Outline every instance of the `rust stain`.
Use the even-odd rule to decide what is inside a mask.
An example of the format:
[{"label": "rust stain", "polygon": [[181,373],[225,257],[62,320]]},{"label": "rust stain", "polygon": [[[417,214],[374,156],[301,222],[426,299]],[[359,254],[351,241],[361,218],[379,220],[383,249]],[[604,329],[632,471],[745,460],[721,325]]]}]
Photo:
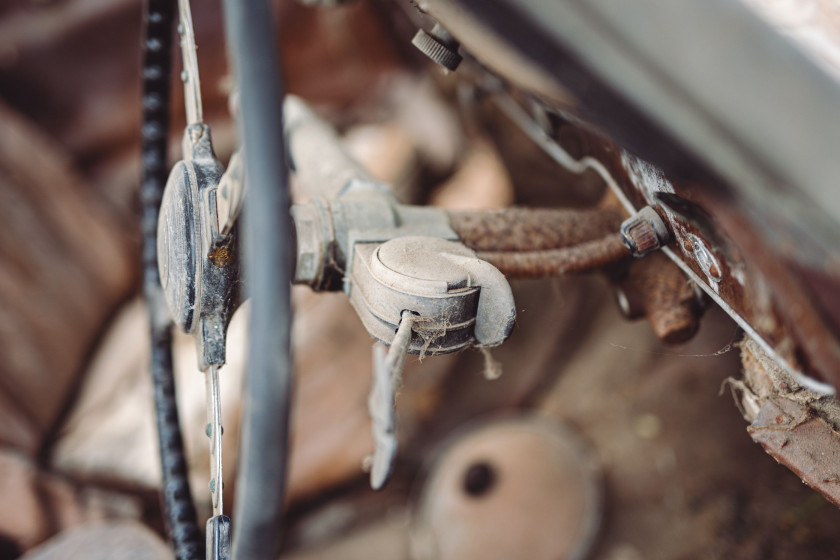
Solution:
[{"label": "rust stain", "polygon": [[496,211],[449,212],[450,224],[464,244],[476,251],[506,252],[511,251],[540,251],[564,248],[599,239],[609,234],[617,232],[624,217],[623,211],[617,208],[575,209],[541,209],[509,208]]},{"label": "rust stain", "polygon": [[221,247],[210,252],[208,258],[217,266],[223,268],[229,265],[233,260],[233,252],[227,247]]},{"label": "rust stain", "polygon": [[702,310],[698,302],[694,289],[686,276],[677,266],[661,253],[654,253],[632,263],[627,276],[620,284],[620,288],[629,301],[637,302],[638,307],[647,317],[654,331],[663,342],[674,344],[685,342],[695,335],[699,327],[699,320]]},{"label": "rust stain", "polygon": [[560,276],[590,272],[630,256],[629,252],[621,240],[619,234],[615,233],[599,239],[578,244],[574,246],[559,249],[518,252],[506,251],[479,252],[478,257],[489,262],[495,266],[508,278],[536,278],[550,276]]},{"label": "rust stain", "polygon": [[[825,419],[808,414],[800,404],[784,398],[769,398],[763,404],[748,431],[753,439],[763,447],[766,452],[778,462],[797,474],[804,483],[819,492],[834,504],[840,506],[840,478],[835,471],[840,462],[840,436]],[[779,430],[776,426],[784,417],[801,418],[786,430]]]}]

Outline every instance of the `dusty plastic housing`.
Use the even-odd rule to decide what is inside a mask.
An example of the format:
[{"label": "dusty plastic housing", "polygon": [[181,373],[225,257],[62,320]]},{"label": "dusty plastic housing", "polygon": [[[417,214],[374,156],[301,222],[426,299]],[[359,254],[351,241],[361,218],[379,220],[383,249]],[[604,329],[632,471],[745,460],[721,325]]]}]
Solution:
[{"label": "dusty plastic housing", "polygon": [[351,279],[350,300],[370,335],[389,345],[399,324],[402,312],[407,310],[416,314],[409,352],[436,354],[454,352],[470,345],[485,346],[499,346],[511,333],[515,318],[515,308],[512,293],[506,279],[494,266],[477,258],[474,252],[460,243],[434,237],[408,236],[394,239],[382,244],[360,244],[355,247]]}]

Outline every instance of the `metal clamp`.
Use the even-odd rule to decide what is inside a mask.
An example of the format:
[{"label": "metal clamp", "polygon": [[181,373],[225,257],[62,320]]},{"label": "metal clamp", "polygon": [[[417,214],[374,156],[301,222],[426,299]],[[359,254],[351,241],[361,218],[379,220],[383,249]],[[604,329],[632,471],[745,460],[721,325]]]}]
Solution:
[{"label": "metal clamp", "polygon": [[404,311],[409,310],[417,315],[408,352],[416,354],[437,354],[453,352],[472,345],[490,347],[499,345],[508,337],[514,325],[515,309],[512,292],[506,279],[494,266],[477,258],[474,252],[462,244],[434,237],[409,236],[396,238],[382,244],[361,244],[356,247],[353,268],[351,274],[350,300],[370,334],[385,344],[390,344]]},{"label": "metal clamp", "polygon": [[236,231],[224,236],[218,232],[216,214],[216,189],[224,171],[213,151],[209,127],[204,124],[192,124],[185,129],[184,144],[188,146],[185,159],[176,163],[171,172],[164,192],[158,229],[159,272],[167,303],[176,326],[184,332],[196,334],[199,368],[203,371],[212,365],[221,365],[225,363],[226,330],[238,300],[239,288],[239,266],[233,266],[236,249]]},{"label": "metal clamp", "polygon": [[389,345],[405,309],[419,314],[415,327],[418,338],[412,342],[408,352],[435,354],[453,352],[471,345],[494,346],[502,343],[510,333],[516,316],[513,298],[507,280],[494,266],[477,258],[475,253],[459,242],[444,212],[438,209],[407,206],[397,203],[391,192],[376,184],[355,181],[335,200],[318,199],[307,204],[293,206],[292,211],[298,243],[298,253],[295,282],[309,285],[318,291],[344,289],[372,337]]},{"label": "metal clamp", "polygon": [[344,290],[369,333],[390,349],[386,355],[381,345],[374,345],[374,381],[369,403],[375,447],[371,475],[371,487],[380,489],[389,477],[396,452],[395,392],[398,387],[406,354],[445,354],[473,346],[498,346],[510,335],[515,321],[515,306],[510,286],[501,272],[460,242],[447,216],[441,209],[400,204],[388,187],[376,181],[343,150],[333,130],[309,110],[303,102],[291,96],[286,100],[288,134],[294,168],[313,200],[291,207],[297,243],[297,259],[294,282],[308,285],[315,290]]}]

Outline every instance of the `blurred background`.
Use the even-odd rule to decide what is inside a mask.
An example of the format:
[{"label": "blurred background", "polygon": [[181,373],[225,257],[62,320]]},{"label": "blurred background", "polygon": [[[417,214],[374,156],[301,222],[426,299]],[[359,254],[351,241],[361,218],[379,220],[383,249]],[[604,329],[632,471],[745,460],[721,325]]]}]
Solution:
[{"label": "blurred background", "polygon": [[[288,505],[284,558],[599,558],[610,560],[714,558],[739,559],[827,558],[840,555],[840,512],[754,444],[725,383],[741,375],[738,328],[716,307],[708,308],[698,335],[690,343],[664,347],[646,322],[628,322],[621,316],[606,277],[594,275],[564,279],[515,281],[518,322],[511,340],[493,352],[501,377],[478,351],[409,361],[398,400],[400,450],[393,479],[383,493],[370,491],[363,463],[373,449],[367,409],[372,341],[343,294],[314,294],[307,288],[293,289],[296,379]],[[168,557],[157,488],[160,475],[148,364],[148,329],[140,289],[139,161],[141,2],[137,0],[5,0],[0,7],[0,504],[0,558],[63,558],[133,542],[151,558]],[[594,206],[604,195],[604,186],[590,174],[573,175],[559,168],[493,105],[471,97],[456,74],[444,73],[409,44],[416,27],[394,2],[363,0],[322,10],[283,0],[275,2],[287,88],[307,101],[339,130],[347,149],[407,202],[461,209]],[[228,99],[231,90],[220,1],[193,2],[205,115],[223,163],[237,144]],[[210,513],[203,377],[197,370],[193,340],[178,336],[175,355],[181,418],[200,519]],[[248,304],[234,318],[222,381],[228,504],[236,500],[235,468]],[[184,120],[177,55],[173,74],[172,161],[178,160]],[[808,15],[787,2],[789,29]],[[835,51],[825,46],[827,68]]]}]

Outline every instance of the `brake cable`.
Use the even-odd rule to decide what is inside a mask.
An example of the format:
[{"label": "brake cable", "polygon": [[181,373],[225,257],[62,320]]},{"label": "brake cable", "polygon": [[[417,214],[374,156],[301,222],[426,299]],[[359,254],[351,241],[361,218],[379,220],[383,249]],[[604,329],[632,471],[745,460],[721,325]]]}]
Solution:
[{"label": "brake cable", "polygon": [[233,558],[239,560],[275,559],[279,552],[287,470],[290,397],[292,387],[291,332],[291,285],[294,254],[292,245],[287,156],[283,122],[283,91],[274,25],[274,15],[268,0],[225,0],[224,9],[229,48],[240,96],[239,133],[243,146],[245,173],[248,184],[248,199],[244,206],[245,277],[251,302],[250,338],[243,424],[240,447],[233,547]]}]

